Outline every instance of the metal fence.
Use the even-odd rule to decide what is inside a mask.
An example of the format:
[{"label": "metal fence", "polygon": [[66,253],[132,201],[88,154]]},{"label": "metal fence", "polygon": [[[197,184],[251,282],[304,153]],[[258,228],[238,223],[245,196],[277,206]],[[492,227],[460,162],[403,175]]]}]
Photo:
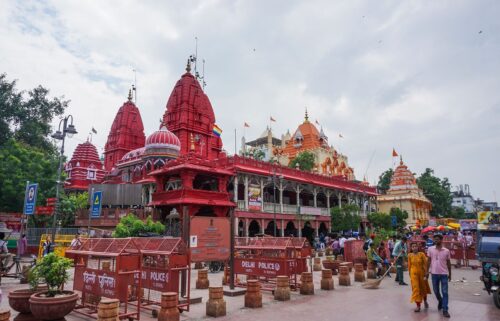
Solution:
[{"label": "metal fence", "polygon": [[[40,241],[41,235],[46,234],[51,234],[52,232],[52,228],[28,228],[27,230],[26,237],[27,235],[28,246],[34,246],[38,247],[40,243]],[[73,235],[74,235],[79,232],[79,228],[58,228],[56,234]]]}]

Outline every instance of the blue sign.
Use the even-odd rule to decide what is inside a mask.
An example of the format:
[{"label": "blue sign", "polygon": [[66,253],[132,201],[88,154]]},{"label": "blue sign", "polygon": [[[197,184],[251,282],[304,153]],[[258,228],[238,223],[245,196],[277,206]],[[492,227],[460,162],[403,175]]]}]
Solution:
[{"label": "blue sign", "polygon": [[397,216],[391,216],[391,223],[393,227],[396,227],[397,225]]},{"label": "blue sign", "polygon": [[38,184],[36,183],[28,184],[25,194],[24,210],[24,214],[29,215],[33,215],[35,212],[36,200]]},{"label": "blue sign", "polygon": [[91,217],[98,218],[96,217],[100,217],[102,200],[102,191],[95,191],[92,196],[91,213]]}]

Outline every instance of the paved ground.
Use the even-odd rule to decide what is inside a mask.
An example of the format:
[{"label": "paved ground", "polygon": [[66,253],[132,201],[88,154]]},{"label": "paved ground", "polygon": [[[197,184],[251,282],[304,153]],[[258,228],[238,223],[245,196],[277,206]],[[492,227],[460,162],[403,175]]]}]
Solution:
[{"label": "paved ground", "polygon": [[[278,302],[273,300],[271,293],[263,291],[263,309],[243,309],[244,297],[225,297],[227,304],[227,315],[219,320],[313,320],[317,321],[324,320],[340,319],[352,321],[379,321],[401,320],[424,321],[443,320],[436,307],[437,303],[434,297],[430,298],[430,309],[419,313],[413,313],[414,306],[409,301],[411,291],[410,287],[403,287],[398,285],[391,279],[384,280],[380,288],[376,290],[364,290],[359,283],[354,283],[349,287],[339,287],[337,276],[334,276],[335,286],[335,291],[321,291],[319,286],[320,272],[314,272],[315,296],[302,296],[293,292],[291,302]],[[462,269],[454,269],[453,281],[450,286],[450,313],[453,320],[496,321],[500,320],[500,311],[493,304],[491,296],[482,290],[483,286],[478,280],[480,274],[480,270]],[[197,290],[193,289],[191,293],[192,297],[203,297],[203,303],[191,305],[191,310],[182,314],[181,320],[189,320],[212,319],[205,317],[205,303],[208,296],[208,290]],[[9,290],[21,287],[15,279],[2,279],[3,298],[0,307],[8,307],[7,294]],[[222,273],[209,274],[210,284],[215,285],[221,285]],[[70,321],[82,321],[87,320],[76,314],[70,314],[66,319]],[[153,321],[150,312],[144,312],[140,319],[146,321]],[[197,272],[193,269],[191,285],[194,287]]]}]

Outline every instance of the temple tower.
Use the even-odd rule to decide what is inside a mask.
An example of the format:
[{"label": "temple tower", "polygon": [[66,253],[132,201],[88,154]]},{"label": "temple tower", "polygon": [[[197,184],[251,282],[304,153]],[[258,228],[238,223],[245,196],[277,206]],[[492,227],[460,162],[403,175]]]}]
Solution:
[{"label": "temple tower", "polygon": [[100,159],[96,147],[88,141],[78,145],[73,153],[71,160],[65,164],[65,170],[67,177],[65,184],[64,189],[68,191],[86,191],[90,184],[100,183],[103,179],[104,174],[102,161]]}]

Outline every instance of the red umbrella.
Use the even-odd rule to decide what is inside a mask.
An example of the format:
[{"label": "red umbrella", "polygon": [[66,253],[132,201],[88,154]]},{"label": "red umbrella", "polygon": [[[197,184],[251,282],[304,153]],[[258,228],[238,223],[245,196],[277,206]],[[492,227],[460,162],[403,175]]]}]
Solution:
[{"label": "red umbrella", "polygon": [[421,234],[425,234],[429,232],[433,231],[437,228],[433,226],[429,226],[421,230]]}]

